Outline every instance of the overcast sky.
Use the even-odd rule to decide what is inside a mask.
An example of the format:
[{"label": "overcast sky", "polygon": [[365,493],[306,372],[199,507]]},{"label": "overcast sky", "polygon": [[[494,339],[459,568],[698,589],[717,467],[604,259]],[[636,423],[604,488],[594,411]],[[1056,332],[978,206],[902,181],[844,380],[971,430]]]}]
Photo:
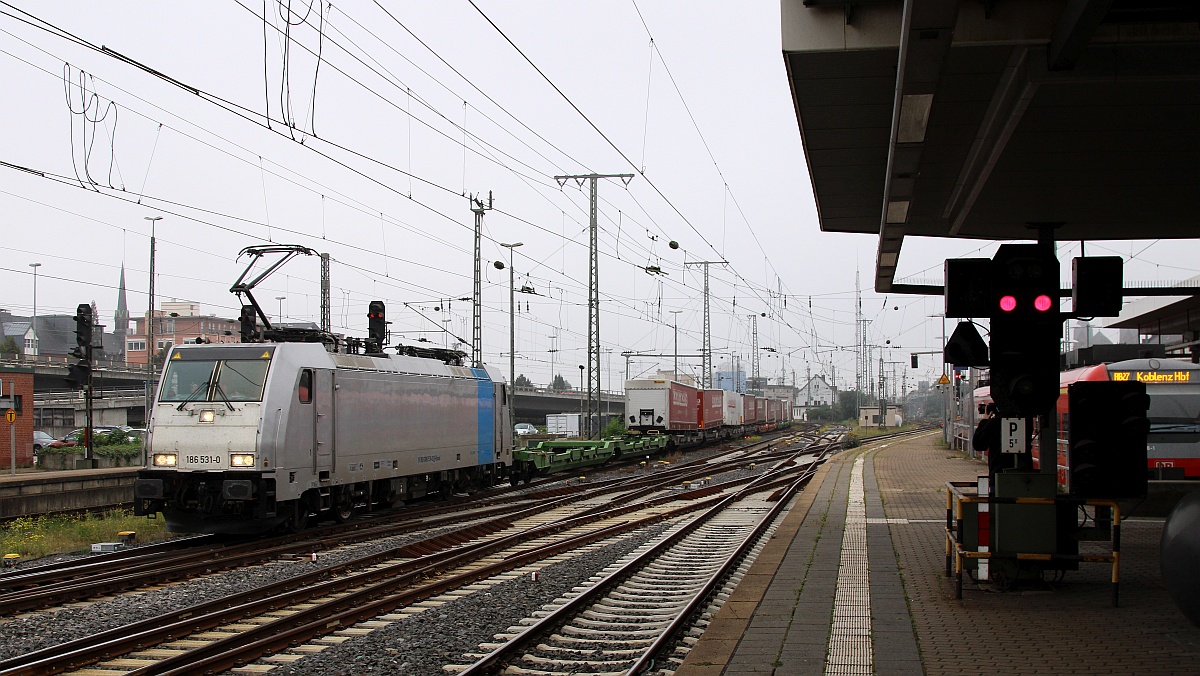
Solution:
[{"label": "overcast sky", "polygon": [[[908,353],[940,348],[942,298],[874,294],[875,236],[820,233],[781,53],[777,2],[399,2],[291,3],[250,0],[216,2],[18,2],[0,6],[0,161],[45,173],[44,177],[0,165],[0,218],[3,224],[0,307],[30,315],[36,261],[38,313],[72,313],[77,303],[95,301],[110,331],[122,263],[133,315],[147,309],[150,216],[162,216],[157,225],[157,299],[196,301],[205,313],[236,318],[238,301],[228,290],[245,266],[236,256],[246,245],[296,243],[331,254],[333,330],[365,336],[367,302],[384,299],[395,335],[443,344],[471,337],[471,296],[473,215],[466,194],[493,195],[482,245],[485,361],[508,370],[508,273],[492,266],[509,255],[498,243],[515,243],[516,284],[537,292],[517,295],[517,371],[542,384],[556,371],[578,385],[578,365],[587,363],[587,188],[554,176],[593,173],[636,175],[600,181],[600,272],[604,387],[620,385],[624,350],[671,353],[677,320],[680,354],[698,354],[702,335],[702,277],[684,261],[729,261],[710,268],[714,363],[738,356],[748,371],[752,314],[757,318],[762,370],[771,378],[835,371],[840,385],[854,384],[855,275],[863,279],[862,311],[886,360],[908,364]],[[1194,242],[1089,243],[1088,253],[1123,254],[1131,281],[1172,281],[1197,275]],[[318,260],[296,258],[255,291],[265,311],[288,321],[319,321]],[[946,256],[991,256],[993,242],[907,239],[896,278],[939,283]],[[671,358],[634,358],[630,376],[671,366]],[[917,377],[940,373],[940,360],[925,357]],[[1078,254],[1077,246],[1063,244],[1062,260]],[[699,359],[684,358],[680,367],[698,371]]]}]

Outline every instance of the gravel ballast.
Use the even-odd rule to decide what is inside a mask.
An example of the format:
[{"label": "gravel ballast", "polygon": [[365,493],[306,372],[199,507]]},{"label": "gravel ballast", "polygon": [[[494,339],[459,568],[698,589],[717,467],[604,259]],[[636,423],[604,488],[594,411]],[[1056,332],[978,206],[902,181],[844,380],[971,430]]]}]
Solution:
[{"label": "gravel ballast", "polygon": [[566,595],[614,562],[660,535],[672,525],[668,522],[638,531],[609,546],[581,553],[574,558],[542,568],[535,582],[530,575],[523,575],[396,622],[271,671],[279,675],[403,674],[407,676],[445,676],[444,664],[470,664],[476,660],[465,653],[480,653],[480,643],[495,642],[494,635],[505,631],[544,606]]}]

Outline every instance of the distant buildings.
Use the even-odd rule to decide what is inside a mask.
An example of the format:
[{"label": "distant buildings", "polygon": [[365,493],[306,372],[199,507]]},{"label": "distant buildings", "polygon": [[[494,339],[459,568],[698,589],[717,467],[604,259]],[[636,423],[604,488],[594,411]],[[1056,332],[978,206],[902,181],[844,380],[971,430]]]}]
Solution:
[{"label": "distant buildings", "polygon": [[[161,351],[173,344],[201,341],[215,343],[240,342],[240,325],[238,320],[202,314],[198,302],[164,302],[154,313],[154,338],[157,350]],[[42,358],[67,358],[76,347],[74,314],[39,314],[36,319],[37,350],[34,349],[33,317],[16,315],[0,308],[0,347],[11,337],[19,358],[31,358],[36,354]],[[147,318],[145,314],[132,320],[134,325],[130,327],[131,318],[127,304],[124,269],[122,265],[118,290],[117,307],[113,315],[111,330],[103,332],[103,348],[94,356],[97,360],[131,364],[147,364]],[[97,312],[93,301],[93,314],[97,323],[103,325],[103,320]]]},{"label": "distant buildings", "polygon": [[833,406],[837,399],[837,390],[826,381],[824,375],[811,376],[803,386],[798,389],[793,412],[795,419],[808,420],[808,413],[811,409],[824,406]]},{"label": "distant buildings", "polygon": [[[240,342],[240,325],[238,320],[200,314],[200,304],[184,302],[164,302],[154,314],[154,340],[157,352],[161,352],[173,345],[198,341],[212,343]],[[128,364],[147,364],[147,316],[135,318],[135,326],[125,339],[125,359]]]}]

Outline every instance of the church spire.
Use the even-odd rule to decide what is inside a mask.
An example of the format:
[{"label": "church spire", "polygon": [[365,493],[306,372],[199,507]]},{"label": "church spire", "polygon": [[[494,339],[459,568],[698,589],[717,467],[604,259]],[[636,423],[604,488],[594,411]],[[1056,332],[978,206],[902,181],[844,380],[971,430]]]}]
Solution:
[{"label": "church spire", "polygon": [[122,352],[124,348],[124,339],[128,331],[129,321],[129,312],[127,306],[126,294],[125,273],[123,262],[121,266],[117,306],[114,315],[114,333],[120,336]]}]

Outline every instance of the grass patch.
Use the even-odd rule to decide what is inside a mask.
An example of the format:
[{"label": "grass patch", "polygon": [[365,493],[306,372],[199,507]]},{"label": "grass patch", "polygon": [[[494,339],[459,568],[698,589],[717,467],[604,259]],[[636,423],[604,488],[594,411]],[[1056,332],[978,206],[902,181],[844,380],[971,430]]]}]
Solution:
[{"label": "grass patch", "polygon": [[90,544],[98,542],[110,542],[118,540],[117,533],[121,531],[137,531],[137,542],[145,543],[171,538],[174,534],[168,533],[163,519],[150,520],[145,517],[133,515],[131,510],[121,509],[97,514],[75,515],[53,515],[41,517],[21,517],[0,526],[0,554],[16,553],[21,556],[21,562],[56,554],[89,551]]}]

